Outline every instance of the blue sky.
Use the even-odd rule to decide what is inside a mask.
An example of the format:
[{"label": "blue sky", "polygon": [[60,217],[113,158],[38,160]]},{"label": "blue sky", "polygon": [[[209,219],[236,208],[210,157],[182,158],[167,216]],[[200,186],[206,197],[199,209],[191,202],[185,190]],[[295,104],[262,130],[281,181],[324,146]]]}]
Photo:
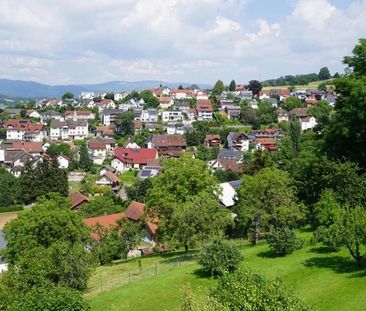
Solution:
[{"label": "blue sky", "polygon": [[232,78],[239,83],[245,83],[251,79],[266,79],[288,74],[318,72],[321,66],[328,66],[332,73],[336,71],[343,72],[342,57],[350,53],[359,38],[366,36],[366,0],[153,0],[30,0],[24,1],[0,0],[0,78],[31,80],[52,84],[93,83],[115,80],[158,80],[203,83],[213,83],[219,78],[228,84]]}]

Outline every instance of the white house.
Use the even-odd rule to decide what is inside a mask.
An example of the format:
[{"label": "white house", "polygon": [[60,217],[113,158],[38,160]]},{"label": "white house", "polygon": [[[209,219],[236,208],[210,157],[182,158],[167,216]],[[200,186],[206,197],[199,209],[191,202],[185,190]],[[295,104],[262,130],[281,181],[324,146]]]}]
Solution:
[{"label": "white house", "polygon": [[161,114],[161,118],[163,122],[178,122],[183,120],[183,116],[181,111],[177,110],[169,110],[165,111],[162,111]]},{"label": "white house", "polygon": [[227,135],[228,148],[231,150],[236,150],[240,151],[245,152],[249,150],[249,139],[244,133],[238,132],[229,132],[228,137]]},{"label": "white house", "polygon": [[289,118],[292,119],[298,119],[301,125],[301,130],[303,131],[314,128],[317,124],[315,117],[311,116],[310,116],[308,108],[294,108],[296,109],[292,109],[289,113]]},{"label": "white house", "polygon": [[69,168],[69,164],[70,160],[67,156],[61,153],[57,158],[58,163],[58,167],[62,169],[67,169]]},{"label": "white house", "polygon": [[150,108],[146,110],[142,110],[141,119],[144,122],[152,123],[156,123],[158,120],[158,112],[157,110],[153,108]]},{"label": "white house", "polygon": [[42,142],[43,139],[47,137],[47,133],[43,124],[39,123],[32,123],[28,120],[14,120],[12,119],[5,122],[4,125],[5,131],[6,129],[7,140],[20,140],[38,142]]},{"label": "white house", "polygon": [[72,111],[67,111],[64,113],[64,117],[67,121],[69,119],[80,120],[91,120],[95,119],[95,115],[92,111],[82,110],[76,110]]},{"label": "white house", "polygon": [[63,121],[57,120],[52,120],[50,127],[50,135],[51,139],[59,139],[66,140],[83,139],[88,136],[88,120],[67,120]]},{"label": "white house", "polygon": [[202,100],[204,99],[199,99],[201,100],[197,100],[196,106],[196,110],[197,120],[200,121],[208,121],[213,119],[213,113],[212,104],[210,100],[208,99]]},{"label": "white house", "polygon": [[118,115],[124,112],[124,110],[118,109],[106,109],[101,113],[100,118],[101,116],[101,121],[103,124],[108,126],[115,123],[116,120]]}]

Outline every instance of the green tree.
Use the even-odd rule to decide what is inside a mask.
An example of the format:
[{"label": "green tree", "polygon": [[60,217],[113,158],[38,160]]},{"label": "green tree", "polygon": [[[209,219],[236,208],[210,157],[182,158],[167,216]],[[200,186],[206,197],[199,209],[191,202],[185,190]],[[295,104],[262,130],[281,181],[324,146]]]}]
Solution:
[{"label": "green tree", "polygon": [[74,97],[74,96],[71,92],[67,92],[62,96],[62,100],[69,99],[73,99]]},{"label": "green tree", "polygon": [[286,311],[300,311],[311,310],[311,308],[307,306],[290,290],[286,289],[283,283],[280,279],[271,280],[266,278],[259,274],[249,271],[239,271],[234,273],[224,275],[213,289],[210,293],[210,297],[231,311],[242,310],[253,310],[257,311],[261,310],[272,311],[282,310]]},{"label": "green tree", "polygon": [[79,211],[79,215],[84,218],[89,217],[95,217],[100,216],[106,214],[110,214],[122,212],[125,208],[126,207],[118,202],[115,202],[111,196],[107,193],[106,193],[101,196],[98,196],[94,197],[92,201],[87,204],[82,206]]},{"label": "green tree", "polygon": [[297,238],[294,230],[287,227],[281,227],[279,228],[272,228],[268,234],[267,232],[266,238],[271,250],[275,252],[279,256],[284,256],[292,253],[296,250],[301,248],[303,244],[302,240]]},{"label": "green tree", "polygon": [[[189,155],[184,155],[179,158],[166,160],[163,164],[163,173],[153,179],[153,186],[148,192],[148,202],[149,212],[159,215],[159,234],[162,239],[167,238],[172,239],[174,230],[171,225],[174,212],[182,207],[187,202],[191,202],[188,204],[194,204],[193,198],[202,192],[206,193],[216,199],[214,193],[219,193],[219,189],[217,181],[212,175],[205,162],[200,160],[194,159]],[[213,208],[211,206],[207,208]],[[184,214],[180,216],[186,216]]]},{"label": "green tree", "polygon": [[333,77],[334,79],[335,77],[335,79],[340,77],[340,74],[337,72],[336,72]]},{"label": "green tree", "polygon": [[203,270],[212,276],[215,275],[222,275],[227,272],[232,272],[238,269],[241,261],[243,260],[243,256],[242,256],[238,247],[234,246],[227,242],[221,241],[217,241],[212,244],[203,247],[198,255],[197,260],[200,265],[201,265]]},{"label": "green tree", "polygon": [[159,105],[159,99],[155,96],[153,94],[150,90],[145,90],[140,93],[139,92],[139,97],[143,99],[145,101],[145,105],[144,107],[145,109],[150,108],[157,108]]},{"label": "green tree", "polygon": [[225,88],[223,81],[219,80],[215,83],[215,84],[212,92],[214,96],[216,96],[220,95],[224,92]]},{"label": "green tree", "polygon": [[76,244],[83,245],[89,238],[89,234],[87,229],[78,215],[71,211],[70,207],[70,203],[67,199],[55,194],[51,194],[49,200],[45,197],[41,197],[31,209],[19,214],[18,218],[6,224],[4,231],[6,236],[7,244],[6,253],[9,263],[13,264],[20,258],[25,251],[41,247],[46,249],[56,242],[66,242],[72,244]]},{"label": "green tree", "polygon": [[337,238],[341,237],[341,241],[346,247],[358,266],[362,265],[362,261],[366,254],[364,250],[366,243],[366,212],[364,207],[358,206],[354,208],[347,207],[343,209],[340,215],[334,225],[336,230],[334,231],[338,234],[334,237]]},{"label": "green tree", "polygon": [[295,191],[292,180],[287,173],[275,168],[265,168],[254,176],[246,176],[245,181],[240,187],[238,191],[238,203],[236,209],[237,216],[236,220],[238,227],[243,227],[245,231],[251,239],[252,243],[256,244],[262,234],[269,232],[270,228],[287,226],[293,228],[303,216],[298,203],[296,202]]},{"label": "green tree", "polygon": [[84,302],[82,297],[79,292],[69,289],[61,287],[51,287],[49,288],[34,288],[28,292],[23,296],[20,299],[13,301],[7,310],[10,311],[22,311],[37,310],[60,311],[85,311],[90,309],[86,302]]},{"label": "green tree", "polygon": [[320,81],[321,80],[327,80],[331,78],[331,75],[329,71],[328,67],[322,67],[320,70],[318,76]]},{"label": "green tree", "polygon": [[124,136],[133,135],[134,133],[134,127],[133,123],[134,117],[134,113],[131,111],[127,111],[118,115],[116,121],[118,134]]},{"label": "green tree", "polygon": [[315,117],[317,121],[317,125],[314,129],[319,132],[322,132],[324,129],[328,124],[331,116],[332,108],[326,100],[322,100],[317,102],[316,106],[310,108],[309,110],[309,114]]},{"label": "green tree", "polygon": [[8,207],[17,203],[20,187],[19,179],[15,177],[10,173],[4,169],[5,168],[0,167],[0,207]]},{"label": "green tree", "polygon": [[286,98],[283,104],[283,108],[288,111],[289,111],[295,108],[301,108],[305,107],[304,103],[298,98],[293,96],[290,96]]},{"label": "green tree", "polygon": [[137,179],[133,185],[125,188],[129,199],[132,200],[139,202],[146,202],[149,189],[152,187],[152,181],[149,177],[145,179]]},{"label": "green tree", "polygon": [[257,80],[253,80],[249,81],[249,83],[248,88],[251,92],[252,90],[253,96],[259,96],[259,94],[262,89],[262,83]]},{"label": "green tree", "polygon": [[49,160],[38,161],[36,165],[28,161],[23,168],[22,173],[19,179],[21,195],[19,197],[21,201],[27,204],[34,202],[39,197],[54,192],[66,197],[68,194],[69,188],[66,170],[60,169],[56,160],[51,160],[51,164]]},{"label": "green tree", "polygon": [[80,146],[80,149],[79,154],[80,152],[79,164],[80,168],[84,170],[85,171],[90,171],[91,168],[93,164],[93,161],[90,159],[86,143],[82,143]]},{"label": "green tree", "polygon": [[366,57],[365,59],[366,51],[366,39],[362,37],[359,41],[359,42],[354,48],[352,52],[353,56],[345,56],[342,63],[346,64],[353,74],[358,75],[366,75]]},{"label": "green tree", "polygon": [[236,83],[235,80],[232,80],[230,83],[229,87],[229,91],[235,91],[236,87]]},{"label": "green tree", "polygon": [[291,142],[292,151],[293,157],[297,157],[300,152],[301,148],[301,126],[299,121],[297,120],[292,120],[294,121],[290,121],[289,128],[289,134]]},{"label": "green tree", "polygon": [[170,223],[165,223],[165,228],[172,233],[172,240],[177,242],[185,247],[186,253],[191,245],[192,247],[197,243],[202,243],[222,237],[227,226],[232,223],[230,211],[220,208],[218,199],[213,197],[210,193],[202,192],[192,197],[178,208],[173,211]]},{"label": "green tree", "polygon": [[179,90],[184,90],[184,88],[181,83],[178,87]]}]

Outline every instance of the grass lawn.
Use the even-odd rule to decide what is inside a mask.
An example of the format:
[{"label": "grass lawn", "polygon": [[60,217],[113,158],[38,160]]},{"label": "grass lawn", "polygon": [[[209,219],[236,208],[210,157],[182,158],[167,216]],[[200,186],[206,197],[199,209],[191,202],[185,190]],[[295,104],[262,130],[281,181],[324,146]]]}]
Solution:
[{"label": "grass lawn", "polygon": [[79,191],[81,187],[81,182],[69,181],[69,190],[70,194],[77,192],[79,192]]},{"label": "grass lawn", "polygon": [[133,184],[136,180],[137,179],[135,175],[135,171],[134,170],[130,170],[124,173],[119,175],[120,181],[121,181],[123,185],[129,185]]},{"label": "grass lawn", "polygon": [[[345,249],[337,253],[326,253],[320,245],[312,246],[307,242],[304,248],[288,256],[278,258],[274,257],[265,242],[253,247],[245,243],[241,248],[245,258],[242,264],[242,268],[248,268],[271,277],[280,276],[287,285],[294,288],[301,297],[318,310],[365,310],[366,300],[366,269],[358,270]],[[200,276],[199,267],[191,258],[180,266],[160,272],[156,277],[153,273],[134,277],[129,285],[126,275],[130,269],[137,272],[137,261],[106,267],[99,267],[90,280],[90,290],[85,296],[90,304],[92,310],[112,310],[145,311],[178,310],[181,294],[180,290],[185,284],[190,283],[194,293],[201,297],[206,295],[214,280]],[[175,257],[167,257],[172,255],[147,257],[142,259],[142,266],[148,270],[157,263],[162,265],[168,260],[173,261]],[[100,280],[104,274],[103,290],[98,289],[98,277]],[[309,232],[302,235],[308,240],[310,236]]]},{"label": "grass lawn", "polygon": [[0,230],[2,230],[6,223],[12,220],[13,219],[17,218],[18,214],[21,211],[13,211],[11,212],[6,212],[0,213]]},{"label": "grass lawn", "polygon": [[[318,87],[320,83],[325,82],[323,81],[315,81],[310,83],[306,85],[296,85],[294,86],[295,88],[300,90],[303,89],[316,88]],[[268,91],[272,89],[288,89],[289,86],[288,85],[286,86],[269,86],[263,87],[262,91]]]}]

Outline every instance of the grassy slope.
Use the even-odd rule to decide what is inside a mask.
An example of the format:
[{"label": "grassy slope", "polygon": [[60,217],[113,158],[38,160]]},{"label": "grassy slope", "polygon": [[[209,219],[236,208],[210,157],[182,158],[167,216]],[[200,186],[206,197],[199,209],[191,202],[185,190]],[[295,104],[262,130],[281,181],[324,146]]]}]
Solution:
[{"label": "grassy slope", "polygon": [[[296,85],[294,86],[295,88],[300,90],[303,89],[316,88],[318,87],[320,83],[325,82],[323,81],[315,81],[305,85]],[[268,91],[272,89],[288,89],[289,86],[265,86],[267,87],[263,87],[263,91]]]},{"label": "grassy slope", "polygon": [[[318,310],[363,310],[366,303],[366,275],[365,270],[357,270],[353,262],[349,257],[347,251],[343,250],[337,253],[324,253],[320,247],[316,248],[309,245],[289,256],[282,258],[272,258],[267,245],[263,243],[255,247],[246,245],[241,248],[245,258],[242,264],[243,268],[249,267],[254,270],[272,277],[280,276],[288,286],[295,288],[299,295],[309,303],[314,305]],[[143,311],[178,310],[180,295],[180,288],[190,282],[194,292],[200,296],[205,295],[213,281],[207,278],[202,278],[197,274],[198,266],[192,262],[178,268],[160,274],[156,277],[147,277],[92,297],[87,298],[93,310],[116,310]],[[100,271],[108,268],[101,267]]]}]

